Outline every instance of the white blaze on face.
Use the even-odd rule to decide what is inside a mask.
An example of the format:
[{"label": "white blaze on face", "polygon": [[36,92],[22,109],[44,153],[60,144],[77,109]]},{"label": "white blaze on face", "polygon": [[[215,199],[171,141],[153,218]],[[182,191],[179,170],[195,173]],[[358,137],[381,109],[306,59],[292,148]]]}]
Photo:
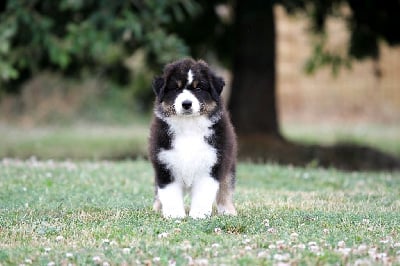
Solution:
[{"label": "white blaze on face", "polygon": [[187,74],[187,82],[188,80],[187,85],[190,85],[193,81],[193,74],[192,70],[189,70]]},{"label": "white blaze on face", "polygon": [[[177,97],[174,102],[175,109],[177,114],[180,115],[187,115],[189,114],[194,115],[198,115],[200,112],[200,103],[198,99],[188,90],[184,89]],[[184,103],[188,103],[189,101],[191,104],[191,108],[186,110],[183,106]]]}]

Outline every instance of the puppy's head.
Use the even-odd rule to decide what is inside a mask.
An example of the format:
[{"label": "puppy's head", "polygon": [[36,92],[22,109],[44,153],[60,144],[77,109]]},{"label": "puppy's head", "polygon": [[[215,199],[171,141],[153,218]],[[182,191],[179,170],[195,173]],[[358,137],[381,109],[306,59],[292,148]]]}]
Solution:
[{"label": "puppy's head", "polygon": [[183,59],[167,65],[164,69],[162,76],[155,78],[153,82],[153,89],[156,95],[156,111],[164,117],[175,116],[193,116],[206,115],[210,116],[219,110],[220,106],[220,95],[225,84],[222,78],[215,75],[204,61],[195,61],[192,59]]}]

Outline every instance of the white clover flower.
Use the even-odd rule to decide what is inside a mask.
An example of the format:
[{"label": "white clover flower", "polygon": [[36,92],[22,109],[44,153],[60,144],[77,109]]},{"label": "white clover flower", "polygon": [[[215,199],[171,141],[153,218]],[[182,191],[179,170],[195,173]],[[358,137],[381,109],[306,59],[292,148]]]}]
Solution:
[{"label": "white clover flower", "polygon": [[161,233],[158,235],[158,237],[159,239],[166,238],[169,236],[169,233],[165,232]]},{"label": "white clover flower", "polygon": [[196,259],[195,261],[195,265],[203,266],[208,265],[209,265],[209,263],[207,259],[201,258],[200,259]]},{"label": "white clover flower", "polygon": [[308,242],[308,246],[317,246],[317,243],[314,241],[310,241],[312,242]]},{"label": "white clover flower", "polygon": [[181,246],[181,249],[184,250],[188,250],[192,248],[192,246],[190,242],[191,241],[186,240],[184,241],[183,242]]},{"label": "white clover flower", "polygon": [[247,238],[242,241],[243,244],[247,244],[251,242],[251,239]]},{"label": "white clover flower", "polygon": [[101,263],[101,259],[100,256],[94,256],[92,259],[94,263],[98,264]]},{"label": "white clover flower", "polygon": [[278,240],[277,242],[276,240],[276,245],[278,249],[285,249],[286,245],[284,240]]},{"label": "white clover flower", "polygon": [[185,253],[184,258],[188,260],[187,266],[188,265],[194,265],[193,258],[190,256],[186,254]]},{"label": "white clover flower", "polygon": [[391,243],[393,242],[393,238],[390,236],[388,236],[384,239],[380,240],[381,245],[382,244],[386,244]]},{"label": "white clover flower", "polygon": [[269,258],[270,256],[270,254],[266,251],[262,251],[258,253],[257,256],[259,258]]},{"label": "white clover flower", "polygon": [[342,255],[346,257],[350,255],[352,249],[350,248],[339,248],[337,251],[342,254]]},{"label": "white clover flower", "polygon": [[354,263],[355,266],[363,266],[372,265],[371,261],[370,261],[367,259],[357,259]]},{"label": "white clover flower", "polygon": [[386,259],[387,255],[386,253],[378,253],[375,255],[375,259],[379,260],[383,260]]},{"label": "white clover flower", "polygon": [[265,219],[263,222],[264,226],[269,227],[270,226],[270,222],[269,219]]},{"label": "white clover flower", "polygon": [[210,246],[213,248],[219,248],[220,246],[220,244],[216,243],[214,243]]},{"label": "white clover flower", "polygon": [[368,252],[367,251],[368,247],[366,244],[362,244],[358,246],[356,251],[360,254]]},{"label": "white clover flower", "polygon": [[337,245],[339,248],[344,248],[346,246],[345,241],[339,241]]},{"label": "white clover flower", "polygon": [[299,234],[295,232],[293,232],[290,236],[290,240],[293,241],[297,241],[299,236]]},{"label": "white clover flower", "polygon": [[295,246],[298,247],[296,248],[303,249],[303,251],[306,247],[306,245],[302,243],[299,244]]},{"label": "white clover flower", "polygon": [[371,248],[368,250],[368,254],[371,258],[375,258],[375,255],[377,251],[377,248]]},{"label": "white clover flower", "polygon": [[286,253],[282,254],[275,254],[273,257],[274,260],[279,261],[288,261],[290,258],[290,254]]}]

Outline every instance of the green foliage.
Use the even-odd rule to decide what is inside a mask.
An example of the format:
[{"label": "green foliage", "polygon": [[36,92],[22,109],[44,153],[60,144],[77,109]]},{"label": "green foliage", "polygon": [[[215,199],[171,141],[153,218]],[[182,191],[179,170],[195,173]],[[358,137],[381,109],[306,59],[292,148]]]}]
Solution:
[{"label": "green foliage", "polygon": [[[210,55],[217,55],[219,60],[227,66],[231,67],[234,48],[235,24],[233,11],[225,17],[217,12],[218,6],[233,10],[234,4],[230,1],[184,0],[155,0],[141,1],[119,0],[115,1],[101,0],[97,1],[67,0],[56,1],[50,0],[7,0],[0,11],[0,91],[18,91],[20,83],[45,69],[49,69],[61,72],[66,75],[81,76],[88,73],[106,76],[121,85],[127,85],[131,80],[131,75],[123,61],[140,48],[144,53],[146,65],[153,69],[173,60],[190,54],[196,57],[206,57]],[[289,12],[305,12],[309,16],[312,32],[323,33],[314,45],[314,53],[306,65],[307,72],[312,72],[323,65],[331,65],[334,73],[342,66],[348,66],[352,58],[361,59],[367,56],[379,57],[378,41],[382,39],[393,45],[400,43],[400,35],[396,27],[399,23],[400,3],[395,0],[378,1],[374,0],[363,1],[343,0],[328,1],[290,0],[277,0],[270,2],[284,5]],[[325,21],[330,16],[340,16],[348,25],[351,37],[348,46],[347,54],[339,55],[331,51],[327,52],[324,45]],[[342,5],[348,5],[351,15],[344,15],[341,11]]]},{"label": "green foliage", "polygon": [[51,69],[75,76],[88,72],[103,73],[118,82],[123,84],[130,80],[120,72],[124,66],[124,60],[138,48],[142,48],[145,53],[147,63],[158,66],[170,61],[188,54],[190,50],[181,39],[167,30],[166,25],[197,14],[199,7],[191,0],[170,0],[130,1],[126,0],[112,1],[103,0],[97,1],[64,0],[60,1],[45,0],[41,1],[13,0],[7,0],[5,9],[0,15],[0,88],[10,90],[16,89],[15,85],[44,69]]},{"label": "green foliage", "polygon": [[351,59],[347,56],[339,55],[338,53],[327,51],[325,49],[325,38],[321,36],[317,39],[319,40],[314,41],[313,48],[311,55],[307,60],[304,66],[305,71],[309,74],[313,73],[319,69],[326,66],[331,67],[332,73],[336,76],[341,68],[345,66],[348,70],[351,66]]}]

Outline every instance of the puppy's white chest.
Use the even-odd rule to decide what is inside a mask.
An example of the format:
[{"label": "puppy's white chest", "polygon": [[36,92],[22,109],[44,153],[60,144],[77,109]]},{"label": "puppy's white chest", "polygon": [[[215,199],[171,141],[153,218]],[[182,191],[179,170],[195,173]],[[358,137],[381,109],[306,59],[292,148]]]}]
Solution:
[{"label": "puppy's white chest", "polygon": [[165,164],[167,168],[171,171],[176,181],[181,182],[186,186],[190,187],[196,179],[210,176],[212,167],[213,167],[217,160],[216,150],[204,139],[212,134],[212,130],[209,128],[210,122],[204,118],[200,117],[196,118],[187,118],[176,121],[169,121],[170,129],[174,136],[172,143],[172,148],[168,150],[163,150],[158,154],[158,159]]}]

